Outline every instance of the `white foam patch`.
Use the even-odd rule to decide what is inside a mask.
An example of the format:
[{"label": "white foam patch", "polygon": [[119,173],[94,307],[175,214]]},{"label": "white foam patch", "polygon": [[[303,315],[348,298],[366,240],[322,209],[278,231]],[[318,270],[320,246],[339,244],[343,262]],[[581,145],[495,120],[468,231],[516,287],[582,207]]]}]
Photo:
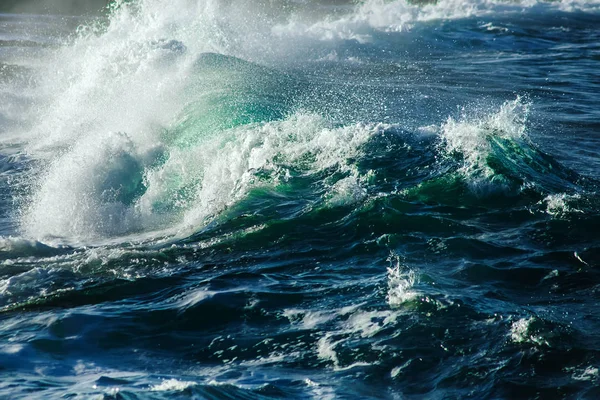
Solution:
[{"label": "white foam patch", "polygon": [[134,182],[127,182],[135,176],[135,171],[141,177],[141,166],[134,152],[134,145],[125,134],[109,134],[102,137],[85,137],[74,145],[71,151],[56,159],[41,178],[40,186],[33,198],[23,220],[24,227],[30,235],[39,237],[54,236],[63,236],[84,237],[92,234],[107,236],[124,233],[127,227],[135,228],[135,224],[125,204],[118,200],[118,196]]},{"label": "white foam patch", "polygon": [[397,314],[390,311],[373,311],[369,312],[365,311],[357,311],[351,315],[345,324],[347,331],[357,333],[362,337],[371,337],[375,335],[391,324],[395,323],[397,318]]},{"label": "white foam patch", "polygon": [[163,382],[157,385],[150,386],[150,391],[182,391],[190,387],[197,385],[197,383],[192,381],[182,381],[172,378],[174,379],[163,380]]},{"label": "white foam patch", "polygon": [[589,366],[584,369],[575,371],[572,375],[572,379],[578,381],[594,381],[598,379],[599,375],[599,369],[593,366]]},{"label": "white foam patch", "polygon": [[[357,305],[356,307],[341,309],[336,312],[338,319],[336,329],[325,333],[318,341],[316,347],[316,352],[318,358],[331,364],[334,370],[341,371],[363,366],[368,366],[374,364],[371,362],[365,362],[359,361],[346,365],[340,362],[337,350],[338,346],[343,347],[349,345],[346,343],[356,337],[367,338],[373,337],[385,329],[394,325],[397,321],[398,312],[389,310],[377,311],[371,311],[361,310]],[[340,317],[346,317],[344,320]]]},{"label": "white foam patch", "polygon": [[330,334],[326,334],[326,335],[319,339],[317,343],[317,355],[321,360],[328,361],[332,362],[335,367],[339,367],[339,361],[335,347],[339,341],[333,341]]},{"label": "white foam patch", "polygon": [[293,309],[289,309],[284,311],[283,316],[289,319],[291,322],[300,326],[304,329],[313,329],[332,320],[336,318],[337,314],[335,311],[312,311]]},{"label": "white foam patch", "polygon": [[528,319],[520,319],[512,323],[510,335],[513,342],[520,343],[528,341],[528,331],[530,320]]},{"label": "white foam patch", "polygon": [[198,227],[207,216],[212,215],[244,197],[248,190],[260,183],[254,177],[255,171],[267,172],[273,179],[272,183],[276,185],[285,181],[290,177],[286,165],[292,165],[309,173],[326,170],[337,166],[339,171],[347,171],[351,169],[346,160],[358,156],[361,146],[374,135],[388,129],[388,124],[367,125],[359,124],[338,128],[330,128],[324,120],[314,115],[297,114],[283,121],[274,122],[255,127],[241,127],[232,131],[232,140],[222,145],[222,138],[215,142],[206,144],[200,150],[201,154],[195,152],[193,163],[206,158],[207,162],[201,187],[195,195],[193,208],[187,210],[184,217],[184,223],[189,227]]},{"label": "white foam patch", "polygon": [[402,373],[402,371],[412,364],[413,360],[408,360],[403,364],[399,366],[395,367],[390,371],[390,375],[393,379],[397,377]]},{"label": "white foam patch", "polygon": [[545,212],[553,217],[558,218],[562,218],[570,214],[575,213],[583,213],[583,211],[576,208],[572,206],[573,202],[580,199],[581,195],[577,194],[571,195],[563,193],[556,194],[552,194],[541,200],[539,204],[545,205]]},{"label": "white foam patch", "polygon": [[[302,352],[298,351],[286,351],[284,352],[273,352],[266,356],[259,356],[253,359],[249,360],[245,360],[237,361],[238,365],[249,367],[254,367],[272,365],[283,363],[289,360],[301,357]],[[224,363],[232,362],[236,359],[232,360],[223,360]]]},{"label": "white foam patch", "polygon": [[336,346],[344,343],[346,339],[336,340],[338,341],[332,339],[332,334],[328,333],[317,341],[317,355],[319,359],[329,362],[333,364],[333,369],[337,371],[341,371],[351,369],[357,367],[372,365],[369,363],[363,362],[359,362],[353,363],[349,365],[341,365],[338,356],[336,349],[335,350]]},{"label": "white foam patch", "polygon": [[515,343],[528,343],[539,346],[550,346],[549,342],[541,335],[537,334],[533,331],[531,326],[535,319],[536,318],[523,318],[516,321],[512,323],[510,331],[510,336],[511,340]]},{"label": "white foam patch", "polygon": [[542,281],[549,280],[549,279],[553,279],[559,276],[559,271],[555,269],[555,270],[550,271],[547,275],[542,278]]},{"label": "white foam patch", "polygon": [[315,311],[299,309],[287,309],[283,312],[283,316],[287,318],[291,323],[304,329],[313,329],[321,326],[327,323],[351,314],[357,311],[362,304],[357,304],[336,309],[328,310],[321,310]]},{"label": "white foam patch", "polygon": [[332,400],[336,398],[336,394],[334,390],[329,386],[325,386],[314,381],[309,378],[305,378],[304,382],[310,391],[311,398],[322,400],[320,399],[327,400]]}]

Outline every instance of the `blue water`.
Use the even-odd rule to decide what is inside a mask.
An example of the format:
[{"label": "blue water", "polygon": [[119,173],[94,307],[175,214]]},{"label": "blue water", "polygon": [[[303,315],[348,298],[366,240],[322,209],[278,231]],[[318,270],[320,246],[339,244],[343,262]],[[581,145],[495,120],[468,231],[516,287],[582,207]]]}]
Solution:
[{"label": "blue water", "polygon": [[433,4],[370,0],[358,3],[161,0],[140,0],[113,4],[103,15],[82,17],[0,14],[0,398],[209,399],[597,398],[600,375],[600,314],[596,306],[600,291],[600,180],[600,2],[579,0],[510,2],[441,0]]}]

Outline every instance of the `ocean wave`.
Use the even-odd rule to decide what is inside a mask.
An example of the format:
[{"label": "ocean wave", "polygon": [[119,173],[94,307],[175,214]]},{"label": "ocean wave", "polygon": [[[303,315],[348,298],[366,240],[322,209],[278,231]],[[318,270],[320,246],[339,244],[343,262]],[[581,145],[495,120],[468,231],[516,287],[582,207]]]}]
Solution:
[{"label": "ocean wave", "polygon": [[352,11],[342,16],[334,16],[315,21],[309,21],[293,17],[288,22],[274,26],[273,31],[276,35],[285,36],[306,36],[322,40],[355,40],[359,42],[367,42],[371,40],[374,32],[385,32],[390,33],[410,30],[416,23],[439,20],[452,20],[488,16],[502,16],[530,11],[535,12],[551,12],[555,11],[596,13],[600,11],[600,2],[596,0],[589,1],[581,0],[563,0],[559,1],[533,0],[510,1],[502,0],[487,0],[469,1],[457,0],[417,1],[397,0],[393,1],[381,0],[367,0],[357,4]]},{"label": "ocean wave", "polygon": [[[436,202],[458,204],[476,204],[483,198],[520,196],[532,203],[541,202],[544,197],[557,195],[564,192],[576,193],[582,190],[579,184],[582,179],[577,173],[563,166],[552,157],[539,149],[529,138],[527,122],[530,104],[518,96],[515,100],[504,102],[497,111],[463,115],[458,119],[451,117],[440,126],[438,150],[441,156],[435,173],[429,179],[425,179],[416,186],[404,189],[402,193],[409,198],[429,202]],[[551,202],[548,206],[553,207],[556,202]]]},{"label": "ocean wave", "polygon": [[[184,148],[173,146],[142,150],[125,134],[108,133],[102,137],[86,137],[77,142],[70,151],[59,156],[40,179],[38,188],[24,214],[24,226],[31,237],[48,238],[78,238],[82,240],[129,234],[138,231],[156,230],[194,233],[220,212],[246,196],[251,188],[267,185],[275,187],[292,179],[294,175],[311,174],[332,169],[342,173],[349,171],[348,160],[358,155],[359,148],[372,136],[386,129],[385,125],[356,125],[336,128],[329,126],[325,120],[315,115],[296,114],[286,119],[262,124],[243,125]],[[339,193],[330,199],[335,203],[351,201],[343,199],[347,190],[345,183],[340,183],[332,189]]]},{"label": "ocean wave", "polygon": [[[321,173],[319,188],[312,192],[329,208],[353,206],[368,199],[378,173],[359,170],[356,159],[365,156],[359,149],[375,135],[402,125],[403,120],[356,122],[351,115],[342,123],[326,116],[329,105],[310,104],[321,87],[307,78],[247,60],[262,58],[264,48],[293,48],[286,34],[323,29],[349,36],[372,30],[398,31],[402,24],[435,19],[451,19],[496,12],[500,13],[533,8],[593,10],[593,3],[524,1],[519,3],[488,0],[468,3],[450,0],[418,5],[411,2],[371,0],[318,15],[304,12],[301,5],[281,11],[249,2],[235,2],[179,0],[166,5],[156,0],[117,3],[107,23],[81,29],[76,37],[48,57],[48,66],[56,72],[37,77],[39,103],[35,109],[33,128],[23,134],[27,141],[26,152],[35,165],[21,179],[28,191],[20,205],[22,232],[33,239],[87,242],[127,236],[186,236],[200,231],[225,210],[242,201],[253,189],[282,185],[299,176]],[[427,201],[439,196],[465,200],[461,193],[527,193],[532,188],[539,200],[554,193],[570,193],[578,178],[534,146],[526,133],[529,103],[521,98],[503,104],[496,113],[450,119],[434,128],[440,139],[441,168],[414,188],[400,188],[407,196]],[[437,162],[425,157],[421,170]],[[243,14],[255,5],[260,12]],[[334,99],[343,106],[344,99]]]}]

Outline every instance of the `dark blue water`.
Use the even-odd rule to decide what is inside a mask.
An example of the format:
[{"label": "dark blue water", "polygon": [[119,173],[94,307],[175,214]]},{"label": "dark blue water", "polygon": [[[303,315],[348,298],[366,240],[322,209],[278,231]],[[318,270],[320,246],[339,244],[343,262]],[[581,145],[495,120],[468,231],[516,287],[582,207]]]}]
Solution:
[{"label": "dark blue water", "polygon": [[417,398],[595,398],[599,396],[600,314],[596,306],[600,291],[600,158],[600,5],[597,1],[523,2],[441,0],[435,4],[371,1],[358,4],[293,2],[275,4],[246,1],[143,0],[113,5],[106,15],[94,18],[1,14],[0,25],[0,399],[82,398],[126,399]]}]

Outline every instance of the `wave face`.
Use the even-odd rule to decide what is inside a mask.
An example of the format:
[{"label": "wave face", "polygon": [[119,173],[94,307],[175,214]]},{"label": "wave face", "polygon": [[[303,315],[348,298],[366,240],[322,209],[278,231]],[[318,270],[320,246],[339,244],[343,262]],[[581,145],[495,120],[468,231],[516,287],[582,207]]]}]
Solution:
[{"label": "wave face", "polygon": [[98,397],[107,398],[485,398],[596,397],[599,365],[595,334],[599,319],[594,304],[599,286],[600,220],[598,141],[600,86],[598,76],[600,2],[577,0],[382,1],[135,0],[112,2],[99,18],[0,14],[0,374],[0,398]]}]

